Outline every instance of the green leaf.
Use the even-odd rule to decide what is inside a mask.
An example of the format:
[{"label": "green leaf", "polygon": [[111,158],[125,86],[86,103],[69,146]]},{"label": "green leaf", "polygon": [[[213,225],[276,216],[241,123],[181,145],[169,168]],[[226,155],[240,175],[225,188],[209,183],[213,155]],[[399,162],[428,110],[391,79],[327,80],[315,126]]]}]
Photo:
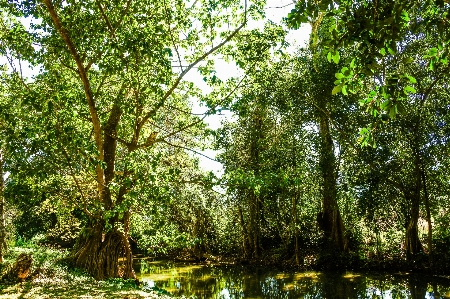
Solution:
[{"label": "green leaf", "polygon": [[404,21],[409,22],[410,20],[408,13],[404,10],[403,9],[401,16],[401,17]]},{"label": "green leaf", "polygon": [[392,119],[394,119],[397,113],[397,106],[395,105],[393,105],[389,111],[389,117]]},{"label": "green leaf", "polygon": [[347,85],[343,85],[342,88],[342,92],[344,95],[348,95],[347,89]]},{"label": "green leaf", "polygon": [[438,49],[436,48],[431,48],[428,52],[427,57],[433,57],[437,56],[438,52]]},{"label": "green leaf", "polygon": [[335,73],[335,77],[338,79],[341,79],[345,77],[342,73]]},{"label": "green leaf", "polygon": [[416,93],[416,89],[414,87],[410,86],[406,86],[405,88],[404,86],[404,90],[403,88],[405,94]]},{"label": "green leaf", "polygon": [[430,60],[429,69],[433,71],[435,70],[435,58],[434,58]]},{"label": "green leaf", "polygon": [[413,76],[407,75],[406,74],[406,78],[408,78],[411,83],[417,83],[417,81]]},{"label": "green leaf", "polygon": [[331,62],[332,58],[331,50],[329,53],[328,51],[327,58],[328,62],[332,63]]},{"label": "green leaf", "polygon": [[389,99],[385,101],[381,104],[380,108],[386,111],[388,111],[390,109],[391,105],[391,103],[392,103],[390,99]]},{"label": "green leaf", "polygon": [[340,55],[338,51],[336,49],[334,56],[333,54],[332,58],[335,64],[338,64],[340,59]]},{"label": "green leaf", "polygon": [[342,88],[343,88],[343,84],[342,84],[335,86],[332,91],[332,95],[334,95],[340,92],[341,92]]}]

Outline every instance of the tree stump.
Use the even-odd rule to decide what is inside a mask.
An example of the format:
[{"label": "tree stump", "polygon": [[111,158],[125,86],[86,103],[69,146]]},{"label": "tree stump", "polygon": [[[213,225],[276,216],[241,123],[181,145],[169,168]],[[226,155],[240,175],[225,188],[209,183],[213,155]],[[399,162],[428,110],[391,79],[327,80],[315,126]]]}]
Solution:
[{"label": "tree stump", "polygon": [[12,267],[5,276],[5,279],[9,281],[20,282],[22,282],[29,277],[32,263],[32,258],[31,254],[22,253],[17,257],[16,261]]}]

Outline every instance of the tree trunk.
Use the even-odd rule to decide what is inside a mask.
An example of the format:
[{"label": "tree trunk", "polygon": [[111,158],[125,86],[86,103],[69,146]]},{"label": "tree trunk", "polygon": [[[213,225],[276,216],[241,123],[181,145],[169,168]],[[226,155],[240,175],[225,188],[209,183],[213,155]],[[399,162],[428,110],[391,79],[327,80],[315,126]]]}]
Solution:
[{"label": "tree trunk", "polygon": [[[124,184],[121,186],[118,193],[113,201],[110,185],[113,181],[115,176],[115,167],[117,140],[113,137],[116,136],[116,129],[120,121],[122,112],[117,105],[113,105],[107,122],[104,128],[104,136],[102,145],[104,161],[106,167],[102,172],[104,175],[104,185],[100,190],[99,198],[104,209],[99,220],[91,216],[91,223],[95,224],[88,229],[87,235],[80,240],[78,247],[73,256],[75,261],[75,266],[81,268],[85,269],[95,278],[99,280],[112,277],[128,278],[137,279],[133,268],[133,260],[131,247],[129,241],[129,233],[130,211],[124,211],[121,223],[119,223],[119,215],[117,212],[113,213],[114,207],[122,204],[127,190]],[[119,224],[123,224],[123,230],[118,230]],[[124,170],[124,176],[128,172]]]},{"label": "tree trunk", "polygon": [[260,249],[259,251],[260,243],[260,234],[259,219],[260,213],[258,196],[251,189],[250,200],[250,213],[249,230],[248,228],[249,234],[250,246],[251,250],[251,254],[252,258],[258,258],[260,254]]},{"label": "tree trunk", "polygon": [[323,180],[322,184],[322,211],[319,213],[318,218],[319,227],[323,230],[324,236],[334,248],[329,248],[340,251],[345,251],[347,248],[347,243],[345,235],[345,228],[339,210],[337,202],[336,171],[335,163],[334,148],[329,127],[329,122],[328,118],[324,113],[320,113],[320,122],[319,126],[321,142],[320,151],[320,168]]},{"label": "tree trunk", "polygon": [[412,260],[415,255],[422,251],[422,245],[419,238],[418,233],[418,212],[419,208],[413,207],[411,209],[411,215],[406,229],[405,246],[406,251],[408,260]]},{"label": "tree trunk", "polygon": [[0,263],[3,263],[3,256],[4,252],[6,249],[6,236],[5,217],[5,213],[4,208],[5,210],[4,188],[4,183],[3,162],[3,155],[0,149]]},{"label": "tree trunk", "polygon": [[420,200],[421,182],[422,180],[420,168],[420,162],[419,158],[416,158],[415,175],[415,184],[413,192],[406,192],[405,195],[407,201],[409,197],[411,203],[410,210],[409,220],[406,227],[405,246],[407,257],[408,260],[412,260],[417,254],[423,251],[421,242],[420,241],[418,233],[418,222],[420,210]]},{"label": "tree trunk", "polygon": [[88,230],[87,235],[83,240],[79,240],[78,248],[73,257],[75,262],[75,266],[79,268],[86,269],[95,279],[100,280],[112,277],[118,277],[126,279],[137,279],[133,267],[133,263],[131,247],[128,238],[127,234],[115,229],[106,232],[102,225],[98,224]]},{"label": "tree trunk", "polygon": [[250,243],[246,225],[244,219],[242,210],[240,206],[238,206],[238,208],[239,218],[242,230],[243,238],[243,244],[242,244],[245,258],[250,258]]},{"label": "tree trunk", "polygon": [[425,171],[423,169],[421,172],[424,193],[425,199],[425,204],[427,219],[428,226],[428,230],[427,241],[428,245],[429,265],[431,269],[433,266],[433,254],[432,233],[432,227],[431,216],[429,199],[426,181]]},{"label": "tree trunk", "polygon": [[[294,237],[295,246],[294,250],[296,265],[298,266],[300,265],[299,248],[299,237],[298,235],[299,233],[297,225],[298,220],[297,213],[297,207],[299,195],[298,185],[296,183],[294,186],[294,193],[292,199],[292,226]],[[297,158],[296,154],[297,152],[295,135],[293,135],[292,138],[292,162],[293,172],[295,173],[297,170]]]},{"label": "tree trunk", "polygon": [[297,192],[295,193],[292,199],[292,227],[294,235],[295,247],[295,256],[296,266],[300,265],[299,248],[298,232],[297,223],[297,205],[298,201]]},{"label": "tree trunk", "polygon": [[[249,207],[250,211],[249,216],[249,224],[248,231],[252,258],[259,258],[260,254],[260,245],[261,247],[260,238],[261,230],[260,226],[261,224],[262,202],[261,195],[257,193],[254,188],[249,188]],[[250,145],[250,168],[253,172],[254,177],[257,178],[260,172],[260,144],[263,139],[262,125],[263,119],[261,111],[255,110],[253,117],[253,130]]]}]

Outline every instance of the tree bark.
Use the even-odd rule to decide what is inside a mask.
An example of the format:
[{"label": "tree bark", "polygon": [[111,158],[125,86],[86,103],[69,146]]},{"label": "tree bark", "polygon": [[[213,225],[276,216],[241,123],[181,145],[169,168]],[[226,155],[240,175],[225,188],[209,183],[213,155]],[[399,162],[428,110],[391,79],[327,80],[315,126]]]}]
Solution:
[{"label": "tree bark", "polygon": [[[298,220],[297,213],[297,208],[299,196],[298,184],[295,184],[293,190],[294,188],[294,193],[292,199],[292,226],[294,237],[295,246],[294,251],[296,265],[298,266],[300,265],[299,248],[299,231],[297,225]],[[297,152],[295,135],[293,135],[292,138],[292,165],[294,174],[297,170]]]},{"label": "tree bark", "polygon": [[416,156],[415,167],[415,184],[414,189],[410,192],[405,192],[405,196],[408,201],[409,197],[411,203],[410,210],[409,220],[406,227],[405,246],[407,257],[408,260],[412,260],[417,254],[423,251],[422,245],[419,238],[418,231],[418,221],[420,213],[420,200],[421,182],[422,180],[420,168],[420,159]]},{"label": "tree bark", "polygon": [[245,223],[242,210],[240,206],[238,206],[238,208],[239,218],[242,230],[242,238],[243,236],[242,245],[243,249],[245,258],[250,258],[250,243],[248,234],[247,227]]},{"label": "tree bark", "polygon": [[249,242],[251,250],[251,258],[258,258],[260,254],[260,249],[259,251],[260,243],[260,238],[259,215],[259,200],[257,196],[252,189],[249,196],[250,200],[250,213],[249,230],[248,228],[249,234]]},{"label": "tree bark", "polygon": [[5,212],[4,185],[4,179],[3,166],[4,160],[2,151],[0,149],[0,263],[3,263],[3,255],[7,248],[6,245],[6,235],[5,216]]},{"label": "tree bark", "polygon": [[323,181],[322,184],[322,210],[318,216],[319,227],[323,230],[325,238],[334,246],[333,250],[344,251],[347,249],[347,241],[344,233],[345,229],[342,218],[340,214],[337,202],[336,171],[334,151],[333,143],[329,127],[329,122],[328,118],[324,113],[320,113],[320,118],[319,129],[321,142],[320,147],[320,168]]},{"label": "tree bark", "polygon": [[126,279],[131,278],[136,280],[136,276],[132,267],[133,263],[131,247],[128,238],[128,234],[115,229],[111,230],[106,230],[101,224],[97,224],[88,230],[86,236],[78,245],[77,250],[73,256],[75,262],[75,266],[87,270],[95,279],[100,280],[112,277],[120,277]]},{"label": "tree bark", "polygon": [[[110,277],[116,277],[137,279],[133,267],[133,260],[131,247],[129,241],[129,233],[130,211],[125,211],[122,216],[123,231],[118,229],[120,215],[117,213],[103,213],[102,216],[110,214],[109,218],[97,219],[91,219],[95,225],[89,229],[88,234],[79,247],[74,256],[76,266],[85,269],[98,280]],[[104,128],[104,142],[102,147],[104,150],[103,156],[105,165],[104,174],[104,180],[105,184],[100,195],[100,199],[106,211],[112,212],[115,206],[122,204],[125,195],[127,191],[125,187],[121,186],[114,202],[111,195],[110,185],[114,179],[117,141],[114,137],[121,117],[122,112],[118,106],[114,104],[112,108],[107,122]]]}]

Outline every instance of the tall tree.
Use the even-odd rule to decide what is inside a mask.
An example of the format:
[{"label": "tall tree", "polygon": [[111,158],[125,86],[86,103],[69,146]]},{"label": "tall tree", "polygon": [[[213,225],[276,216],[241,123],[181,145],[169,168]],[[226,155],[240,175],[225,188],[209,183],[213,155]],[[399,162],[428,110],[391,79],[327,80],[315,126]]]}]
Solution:
[{"label": "tall tree", "polygon": [[[335,82],[337,92],[352,92],[361,89],[367,79],[383,78],[376,88],[370,90],[371,102],[361,103],[374,118],[372,122],[376,124],[381,122],[381,115],[385,113],[393,116],[400,112],[399,106],[403,105],[405,101],[402,90],[398,90],[398,79],[414,84],[414,77],[397,69],[395,62],[401,54],[401,43],[408,39],[410,35],[423,34],[436,37],[428,46],[428,54],[424,57],[431,68],[443,65],[447,66],[449,62],[449,48],[450,32],[448,24],[450,16],[448,12],[450,5],[447,1],[405,1],[362,0],[354,1],[310,0],[312,1],[298,1],[288,17],[289,23],[295,28],[320,16],[331,23],[329,35],[319,38],[318,42],[324,49],[322,55],[327,56],[329,61],[339,62],[342,49],[358,48],[358,52],[354,54],[353,60],[346,62],[346,66],[341,69],[341,74]],[[370,126],[367,130],[361,131],[363,144],[374,145],[373,131]],[[392,62],[391,67],[388,71],[379,65]],[[387,94],[389,98],[391,105],[385,105]],[[330,76],[330,81],[334,80],[334,76]]]},{"label": "tall tree", "polygon": [[3,170],[4,161],[2,148],[0,146],[0,263],[4,262],[3,261],[3,255],[6,249],[6,236],[5,215],[5,207],[4,186],[4,176],[5,174]]},{"label": "tall tree", "polygon": [[[114,3],[98,1],[69,2],[46,0],[40,2],[2,2],[2,8],[9,14],[3,21],[2,43],[18,61],[25,59],[40,66],[42,71],[31,83],[24,81],[21,90],[10,90],[10,96],[18,96],[29,108],[43,111],[37,115],[43,126],[37,136],[41,136],[39,147],[72,182],[78,193],[78,205],[88,217],[88,228],[80,239],[73,256],[76,266],[86,269],[97,279],[112,277],[136,278],[132,267],[132,255],[129,239],[130,218],[133,205],[137,204],[134,190],[145,183],[148,165],[136,160],[145,157],[154,164],[158,164],[158,156],[152,149],[158,143],[171,144],[183,134],[202,124],[201,120],[188,114],[176,114],[187,109],[189,97],[203,97],[192,84],[183,80],[187,74],[235,36],[245,26],[247,19],[247,3],[199,1],[190,4],[183,1],[119,1]],[[18,20],[25,16],[31,21],[27,29]],[[173,71],[172,60],[178,61],[179,74]],[[16,40],[20,41],[27,46],[18,49]],[[235,25],[231,32],[221,26]],[[240,14],[225,14],[230,10],[238,11]],[[262,4],[256,1],[250,10]],[[204,64],[207,70],[211,64]]]}]

